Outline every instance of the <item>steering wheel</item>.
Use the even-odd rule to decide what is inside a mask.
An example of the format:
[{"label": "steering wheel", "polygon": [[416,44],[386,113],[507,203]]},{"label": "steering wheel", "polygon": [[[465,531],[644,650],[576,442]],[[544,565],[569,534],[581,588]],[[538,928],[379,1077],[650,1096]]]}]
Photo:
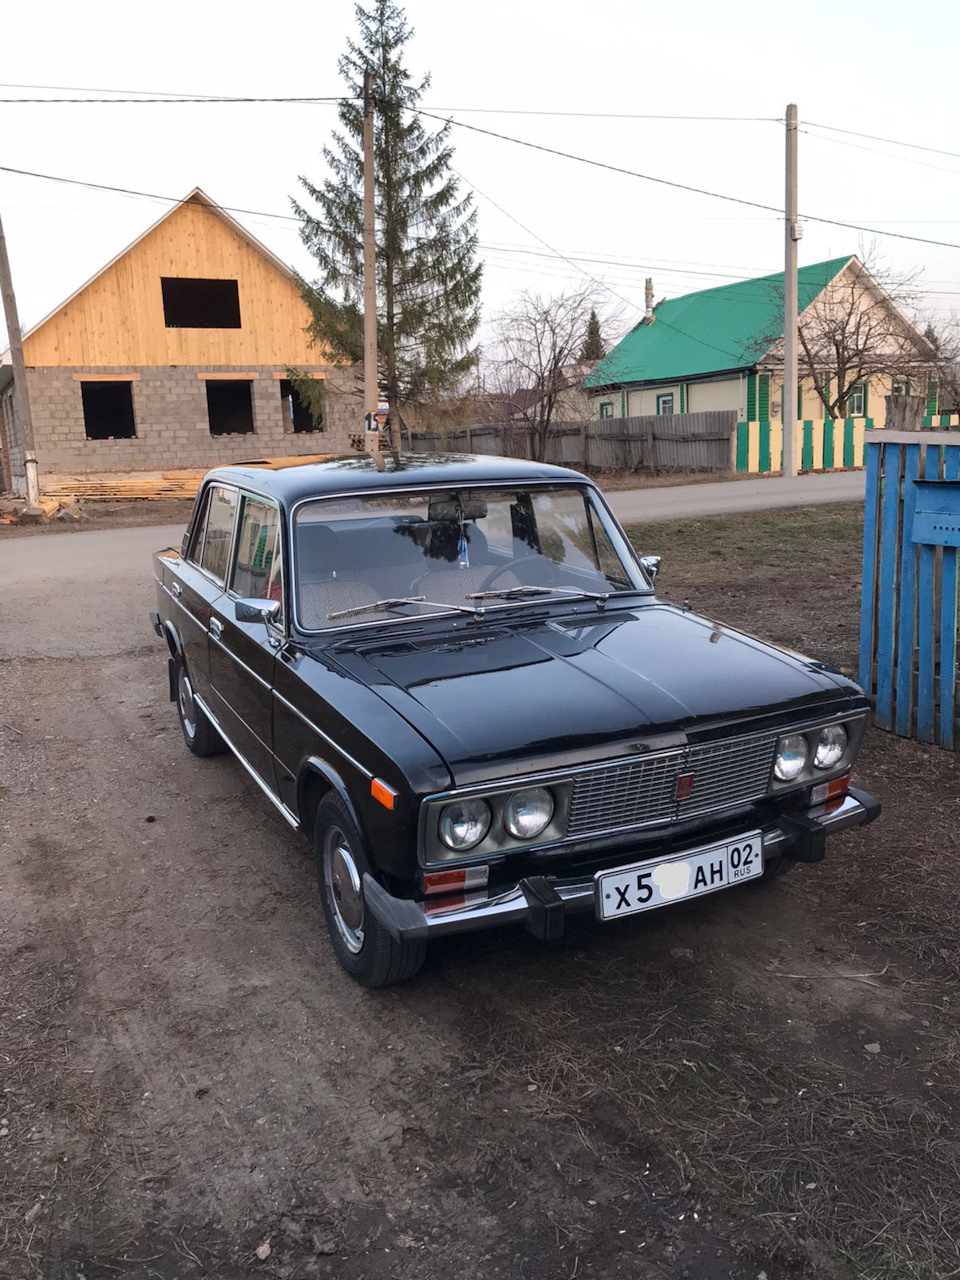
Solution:
[{"label": "steering wheel", "polygon": [[[495,567],[478,589],[482,592],[488,590],[496,582],[510,572],[519,579],[521,585],[547,585],[542,580],[546,576],[545,572],[544,557],[538,554],[528,554],[501,566]],[[525,584],[515,571],[525,565],[536,565],[539,571],[535,576],[542,581]]]}]

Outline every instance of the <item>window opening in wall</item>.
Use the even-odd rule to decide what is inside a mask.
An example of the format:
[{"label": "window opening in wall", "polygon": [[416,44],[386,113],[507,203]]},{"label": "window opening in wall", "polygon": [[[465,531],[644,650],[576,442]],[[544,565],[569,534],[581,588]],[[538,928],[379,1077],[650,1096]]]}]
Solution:
[{"label": "window opening in wall", "polygon": [[657,395],[656,402],[656,411],[658,416],[666,416],[674,414],[674,397],[672,393],[666,393]]},{"label": "window opening in wall", "polygon": [[131,439],[136,437],[132,382],[80,382],[86,439],[92,440]]},{"label": "window opening in wall", "polygon": [[613,416],[613,402],[601,402],[599,406],[599,419],[611,419]]},{"label": "window opening in wall", "polygon": [[218,279],[162,277],[161,284],[165,325],[169,328],[200,328],[239,329],[241,325],[238,285],[236,280]]},{"label": "window opening in wall", "polygon": [[865,404],[866,394],[864,382],[858,382],[850,387],[847,396],[847,417],[853,418],[865,416]]},{"label": "window opening in wall", "polygon": [[211,436],[254,433],[251,383],[247,380],[210,380],[206,382],[209,429]]},{"label": "window opening in wall", "polygon": [[279,383],[285,429],[292,429],[294,433],[321,431],[324,429],[323,414],[319,415],[319,421],[315,421],[309,406],[304,402],[295,386],[290,380],[282,379]]}]

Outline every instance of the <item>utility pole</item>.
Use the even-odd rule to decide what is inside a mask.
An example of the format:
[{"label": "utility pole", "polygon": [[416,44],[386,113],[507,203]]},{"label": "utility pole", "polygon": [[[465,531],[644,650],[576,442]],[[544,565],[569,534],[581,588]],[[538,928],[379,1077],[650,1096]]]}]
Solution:
[{"label": "utility pole", "polygon": [[379,458],[379,433],[377,415],[379,404],[377,333],[375,222],[374,117],[373,74],[367,71],[364,77],[364,114],[363,119],[364,229],[364,449]]},{"label": "utility pole", "polygon": [[785,246],[784,293],[784,368],[781,412],[783,435],[783,475],[796,476],[798,472],[796,448],[797,436],[798,366],[798,243],[802,233],[797,220],[797,106],[789,103],[786,110]]},{"label": "utility pole", "polygon": [[[14,380],[14,408],[20,442],[24,452],[26,480],[26,495],[29,508],[38,507],[39,492],[38,475],[31,413],[23,354],[22,337],[3,227],[0,219],[0,290],[8,334]],[[13,480],[8,438],[7,466],[11,471],[11,484]]]}]

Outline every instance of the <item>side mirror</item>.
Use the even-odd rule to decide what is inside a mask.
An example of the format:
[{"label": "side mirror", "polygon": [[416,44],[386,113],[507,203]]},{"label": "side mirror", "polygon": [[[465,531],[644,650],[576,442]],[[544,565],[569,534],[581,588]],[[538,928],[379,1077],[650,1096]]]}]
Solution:
[{"label": "side mirror", "polygon": [[662,556],[652,555],[645,555],[640,557],[640,563],[643,569],[650,581],[651,585],[655,585],[656,580],[662,560]]},{"label": "side mirror", "polygon": [[237,599],[235,603],[235,615],[238,622],[262,622],[266,624],[275,621],[280,611],[281,605],[279,601],[264,599]]}]

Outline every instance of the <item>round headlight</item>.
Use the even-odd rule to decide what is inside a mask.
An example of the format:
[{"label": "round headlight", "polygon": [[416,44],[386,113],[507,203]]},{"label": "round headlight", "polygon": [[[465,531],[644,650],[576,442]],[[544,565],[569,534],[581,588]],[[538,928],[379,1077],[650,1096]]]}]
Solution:
[{"label": "round headlight", "polygon": [[491,811],[487,801],[477,798],[459,800],[445,806],[439,815],[439,837],[448,848],[457,851],[468,850],[479,844],[488,833],[491,822]]},{"label": "round headlight", "polygon": [[518,839],[525,840],[534,838],[541,834],[551,821],[554,810],[554,801],[551,792],[544,788],[532,788],[515,792],[508,797],[504,812],[504,824],[509,833]]},{"label": "round headlight", "polygon": [[834,768],[841,760],[847,748],[848,742],[848,733],[843,725],[832,725],[824,728],[821,732],[818,739],[814,757],[814,763],[817,768],[824,770]]},{"label": "round headlight", "polygon": [[779,739],[774,768],[774,774],[779,781],[788,782],[795,780],[806,766],[809,751],[806,738],[801,734],[787,734]]}]

